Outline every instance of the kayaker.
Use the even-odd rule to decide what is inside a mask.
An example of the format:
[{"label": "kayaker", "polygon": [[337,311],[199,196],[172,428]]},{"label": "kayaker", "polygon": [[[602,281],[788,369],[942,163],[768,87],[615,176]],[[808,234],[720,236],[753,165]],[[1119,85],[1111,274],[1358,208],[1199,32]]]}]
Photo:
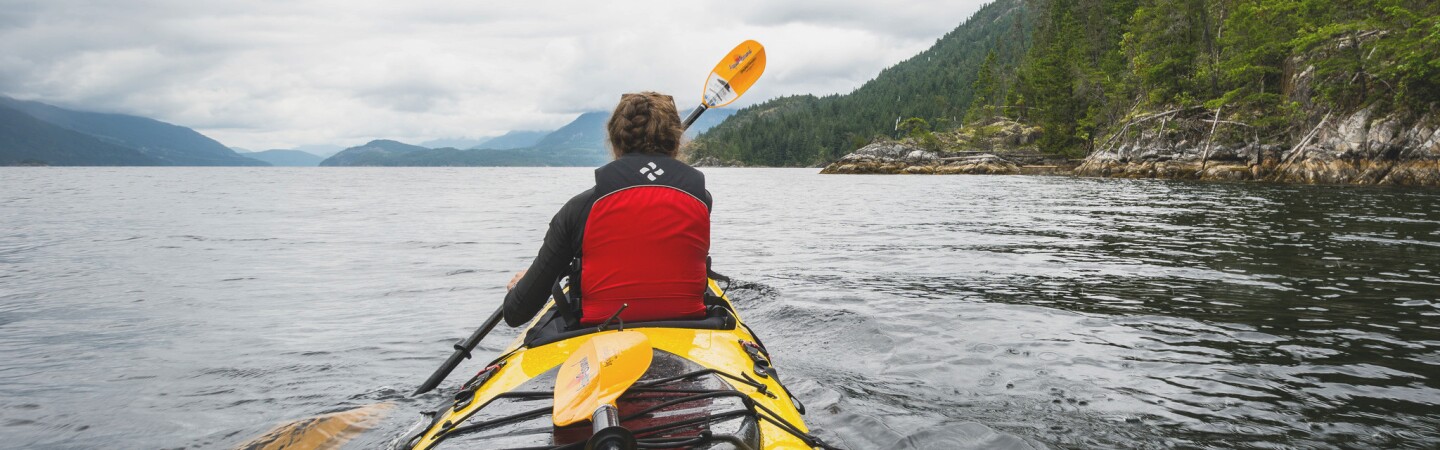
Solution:
[{"label": "kayaker", "polygon": [[623,94],[607,124],[609,145],[615,160],[595,170],[595,186],[570,199],[552,219],[540,250],[529,268],[514,275],[502,308],[505,322],[513,327],[525,324],[543,307],[558,279],[564,276],[575,258],[579,258],[580,323],[587,326],[602,323],[627,304],[619,318],[627,322],[702,318],[706,315],[703,297],[707,280],[706,258],[709,250],[711,198],[701,172],[676,159],[684,130],[672,97],[653,92]]}]

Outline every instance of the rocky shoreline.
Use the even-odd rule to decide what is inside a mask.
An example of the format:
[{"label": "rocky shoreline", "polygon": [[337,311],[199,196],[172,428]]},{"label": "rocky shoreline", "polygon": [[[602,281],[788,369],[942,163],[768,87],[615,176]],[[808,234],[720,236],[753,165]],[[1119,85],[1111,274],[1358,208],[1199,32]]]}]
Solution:
[{"label": "rocky shoreline", "polygon": [[694,167],[706,167],[729,168],[733,168],[746,167],[746,165],[740,161],[728,160],[724,160],[711,156],[704,156],[689,162],[690,165]]},{"label": "rocky shoreline", "polygon": [[1033,137],[1014,138],[1013,133],[1000,136],[1011,145],[992,146],[992,151],[970,150],[933,151],[909,141],[878,141],[848,154],[820,171],[826,174],[1005,174],[1072,175],[1099,177],[1281,182],[1286,183],[1427,186],[1440,187],[1440,121],[1433,115],[1410,119],[1397,115],[1376,117],[1370,108],[1337,119],[1328,114],[1294,143],[1234,143],[1237,133],[1219,133],[1227,138],[1215,139],[1221,120],[1207,120],[1206,110],[1172,111],[1169,117],[1149,116],[1133,120],[1100,149],[1080,161],[1049,157],[1024,147]]},{"label": "rocky shoreline", "polygon": [[1107,177],[1255,181],[1313,184],[1440,186],[1440,128],[1432,115],[1410,120],[1397,115],[1374,118],[1372,110],[1366,109],[1338,119],[1327,115],[1294,144],[1257,144],[1221,145],[1206,141],[1197,133],[1169,130],[1118,136],[1119,144],[1092,154],[1073,172],[1078,175]]},{"label": "rocky shoreline", "polygon": [[1047,160],[1044,156],[1037,153],[1023,153],[1019,152],[997,153],[974,151],[950,152],[935,152],[919,148],[911,144],[899,142],[877,142],[862,148],[825,167],[820,173],[827,174],[1045,174],[1065,174],[1073,170],[1075,164],[1064,161]]},{"label": "rocky shoreline", "polygon": [[879,140],[857,150],[824,167],[821,172],[825,174],[1020,174],[1053,175],[1069,173],[1078,165],[1078,161],[1042,154],[1035,146],[1040,130],[1003,118],[996,118],[987,123],[979,124],[949,133],[936,133],[928,148],[915,139],[897,140]]}]

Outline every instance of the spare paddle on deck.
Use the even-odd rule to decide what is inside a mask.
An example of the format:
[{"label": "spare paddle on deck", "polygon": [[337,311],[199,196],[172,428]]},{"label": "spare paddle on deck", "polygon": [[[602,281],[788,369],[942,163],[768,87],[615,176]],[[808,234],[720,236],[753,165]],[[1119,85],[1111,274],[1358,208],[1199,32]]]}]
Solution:
[{"label": "spare paddle on deck", "polygon": [[652,361],[653,351],[646,334],[635,331],[620,331],[611,333],[602,332],[584,343],[561,365],[556,377],[552,418],[555,426],[564,426],[591,419],[593,433],[586,445],[586,449],[619,450],[636,448],[635,439],[629,431],[620,426],[616,399],[633,385],[649,368]]},{"label": "spare paddle on deck", "polygon": [[763,72],[765,67],[765,51],[763,46],[754,40],[747,40],[739,45],[715,66],[705,84],[700,105],[683,121],[683,128],[688,128],[706,109],[724,106],[736,100],[753,85]]}]

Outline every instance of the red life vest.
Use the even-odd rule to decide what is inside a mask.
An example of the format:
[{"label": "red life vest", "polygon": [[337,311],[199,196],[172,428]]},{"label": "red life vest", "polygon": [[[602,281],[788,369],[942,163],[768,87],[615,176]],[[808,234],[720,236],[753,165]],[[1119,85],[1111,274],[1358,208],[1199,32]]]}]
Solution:
[{"label": "red life vest", "polygon": [[626,187],[604,194],[592,204],[585,224],[581,255],[582,325],[596,325],[609,318],[624,304],[629,304],[619,317],[626,322],[703,318],[706,314],[703,296],[708,281],[706,259],[709,252],[710,232],[709,208],[699,198],[677,187],[655,184],[645,184]]}]

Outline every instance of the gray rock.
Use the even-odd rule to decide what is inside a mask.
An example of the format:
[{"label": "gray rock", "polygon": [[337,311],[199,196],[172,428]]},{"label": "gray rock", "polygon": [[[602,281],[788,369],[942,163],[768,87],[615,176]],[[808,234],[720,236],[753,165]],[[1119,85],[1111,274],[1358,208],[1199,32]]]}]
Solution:
[{"label": "gray rock", "polygon": [[1261,180],[1302,183],[1385,184],[1440,186],[1440,118],[1433,114],[1416,117],[1397,114],[1377,117],[1372,107],[1344,115],[1333,116],[1317,129],[1315,123],[1286,142],[1258,144],[1254,142],[1212,140],[1207,116],[1203,112],[1169,122],[1173,129],[1164,133],[1130,132],[1109,149],[1090,154],[1075,173],[1083,175],[1141,178],[1179,178],[1229,180]]},{"label": "gray rock", "polygon": [[938,160],[938,155],[920,148],[896,142],[877,142],[861,148],[841,158],[840,162],[847,163],[898,163],[914,165],[932,164]]},{"label": "gray rock", "polygon": [[745,167],[745,165],[739,161],[727,160],[722,160],[713,156],[706,156],[693,161],[690,165],[694,167]]}]

